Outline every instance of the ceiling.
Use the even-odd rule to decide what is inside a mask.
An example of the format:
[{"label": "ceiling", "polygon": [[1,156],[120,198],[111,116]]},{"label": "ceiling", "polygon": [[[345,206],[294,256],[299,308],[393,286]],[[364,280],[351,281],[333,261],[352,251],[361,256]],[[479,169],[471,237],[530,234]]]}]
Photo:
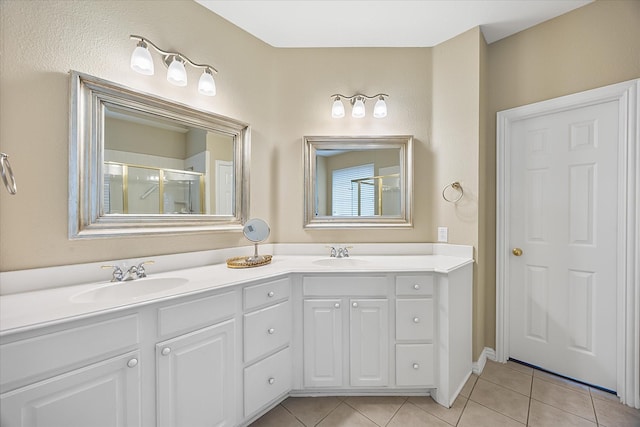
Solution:
[{"label": "ceiling", "polygon": [[479,25],[487,42],[491,43],[592,2],[594,0],[194,0],[200,4],[270,45],[284,48],[338,47],[429,47],[437,45]]}]

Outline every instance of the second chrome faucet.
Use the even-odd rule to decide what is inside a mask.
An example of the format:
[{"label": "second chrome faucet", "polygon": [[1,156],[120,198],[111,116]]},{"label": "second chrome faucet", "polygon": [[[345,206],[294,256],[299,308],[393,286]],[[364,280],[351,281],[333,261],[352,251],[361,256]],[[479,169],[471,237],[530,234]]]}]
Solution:
[{"label": "second chrome faucet", "polygon": [[149,260],[130,267],[125,272],[120,266],[116,265],[104,265],[100,268],[106,269],[107,268],[113,268],[111,281],[114,282],[130,281],[135,279],[147,277],[146,271],[144,266],[155,263],[153,262],[155,261]]},{"label": "second chrome faucet", "polygon": [[338,258],[342,258],[349,257],[349,253],[348,249],[350,249],[353,247],[349,246],[341,247],[337,247],[331,246],[330,249],[330,257]]}]

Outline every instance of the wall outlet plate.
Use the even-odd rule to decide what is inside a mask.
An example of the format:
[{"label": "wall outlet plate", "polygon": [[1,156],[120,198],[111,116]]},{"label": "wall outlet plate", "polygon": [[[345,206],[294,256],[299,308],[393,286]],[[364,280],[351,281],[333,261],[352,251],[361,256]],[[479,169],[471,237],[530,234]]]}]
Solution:
[{"label": "wall outlet plate", "polygon": [[448,227],[438,227],[438,235],[437,240],[438,242],[447,243],[448,241]]}]

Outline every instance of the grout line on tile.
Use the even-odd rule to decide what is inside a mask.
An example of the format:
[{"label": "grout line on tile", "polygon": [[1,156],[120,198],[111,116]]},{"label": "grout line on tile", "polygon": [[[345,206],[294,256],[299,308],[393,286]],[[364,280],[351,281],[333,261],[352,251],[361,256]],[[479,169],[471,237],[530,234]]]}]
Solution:
[{"label": "grout line on tile", "polygon": [[592,409],[594,413],[594,418],[597,426],[601,425],[600,424],[598,420],[598,416],[597,412],[595,408],[594,398],[591,392],[591,388],[589,388],[589,395],[591,400],[592,408]]}]

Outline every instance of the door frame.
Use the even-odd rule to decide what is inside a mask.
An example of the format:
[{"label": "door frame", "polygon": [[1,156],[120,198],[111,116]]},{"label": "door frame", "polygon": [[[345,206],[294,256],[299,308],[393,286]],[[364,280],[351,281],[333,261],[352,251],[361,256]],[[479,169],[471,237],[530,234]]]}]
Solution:
[{"label": "door frame", "polygon": [[508,286],[510,254],[509,247],[510,238],[508,224],[510,213],[509,207],[511,190],[510,149],[511,128],[514,122],[563,111],[613,101],[617,102],[619,111],[618,181],[620,185],[618,195],[617,270],[619,279],[617,285],[617,363],[617,393],[623,403],[640,409],[640,146],[640,78],[629,81],[556,98],[506,110],[497,113],[496,250],[496,360],[505,363],[509,357],[509,290]]}]

